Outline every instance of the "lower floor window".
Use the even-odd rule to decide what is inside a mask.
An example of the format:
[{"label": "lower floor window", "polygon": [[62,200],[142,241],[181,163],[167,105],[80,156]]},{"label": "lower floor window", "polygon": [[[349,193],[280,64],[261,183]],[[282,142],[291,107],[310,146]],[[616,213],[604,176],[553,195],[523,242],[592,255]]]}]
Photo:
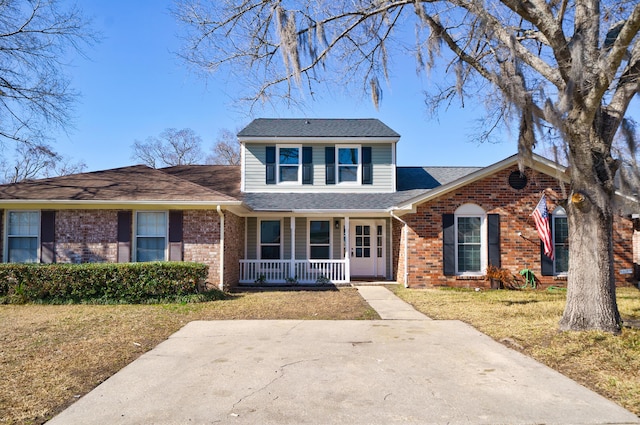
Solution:
[{"label": "lower floor window", "polygon": [[309,255],[310,259],[330,259],[330,221],[309,221],[309,248],[310,252]]},{"label": "lower floor window", "polygon": [[280,259],[280,252],[281,228],[279,220],[264,220],[260,222],[260,258],[274,260]]},{"label": "lower floor window", "polygon": [[31,263],[38,262],[38,252],[39,224],[40,218],[38,211],[9,211],[8,216],[7,243],[7,258],[8,262],[21,263]]},{"label": "lower floor window", "polygon": [[481,272],[481,217],[457,217],[457,270],[459,273],[474,272]]},{"label": "lower floor window", "polygon": [[167,220],[167,214],[164,212],[137,212],[136,217],[136,261],[140,262],[161,261],[166,260]]},{"label": "lower floor window", "polygon": [[553,215],[553,233],[555,260],[554,262],[555,274],[566,274],[568,271],[569,254],[568,239],[568,224],[566,216],[557,216]]}]

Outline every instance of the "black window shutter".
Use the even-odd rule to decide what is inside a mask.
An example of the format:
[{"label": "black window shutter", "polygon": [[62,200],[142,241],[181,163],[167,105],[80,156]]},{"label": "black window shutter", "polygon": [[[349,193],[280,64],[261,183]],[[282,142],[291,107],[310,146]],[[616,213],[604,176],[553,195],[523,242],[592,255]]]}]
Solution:
[{"label": "black window shutter", "polygon": [[177,210],[173,211],[169,211],[169,261],[183,261],[183,211]]},{"label": "black window shutter", "polygon": [[453,214],[442,214],[443,236],[443,269],[444,275],[451,276],[455,275],[456,270],[455,263],[455,222]]},{"label": "black window shutter", "polygon": [[332,185],[336,183],[335,178],[336,171],[335,170],[335,147],[325,147],[325,154],[326,176],[326,185]]},{"label": "black window shutter", "polygon": [[117,262],[131,262],[131,241],[132,219],[132,211],[118,211],[117,247]]},{"label": "black window shutter", "polygon": [[41,263],[55,263],[55,211],[41,211],[41,257],[40,259]]},{"label": "black window shutter", "polygon": [[276,184],[276,150],[275,146],[268,146],[265,148],[266,152],[266,184]]},{"label": "black window shutter", "polygon": [[500,235],[500,216],[497,214],[488,214],[487,218],[488,222],[488,264],[500,268],[501,266],[501,258]]},{"label": "black window shutter", "polygon": [[372,147],[362,147],[362,184],[366,184],[368,185],[373,184],[372,165]]},{"label": "black window shutter", "polygon": [[312,152],[312,147],[302,147],[302,184],[313,184],[313,175]]},{"label": "black window shutter", "polygon": [[[544,245],[541,239],[540,241],[540,248],[541,270],[541,274],[544,276],[554,276],[554,261],[546,255],[544,253]],[[552,236],[553,234],[553,222],[551,214],[549,217],[550,222],[549,224]]]}]

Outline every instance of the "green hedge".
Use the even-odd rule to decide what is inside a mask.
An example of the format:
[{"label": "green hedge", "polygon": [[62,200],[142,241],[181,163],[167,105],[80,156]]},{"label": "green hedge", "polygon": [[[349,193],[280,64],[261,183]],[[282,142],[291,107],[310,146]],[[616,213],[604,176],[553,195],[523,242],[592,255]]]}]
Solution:
[{"label": "green hedge", "polygon": [[62,264],[0,264],[0,302],[5,303],[48,302],[92,302],[107,303],[111,302],[138,303],[178,298],[198,293],[208,273],[208,268],[205,264],[181,262],[155,262],[153,263],[120,263]]}]

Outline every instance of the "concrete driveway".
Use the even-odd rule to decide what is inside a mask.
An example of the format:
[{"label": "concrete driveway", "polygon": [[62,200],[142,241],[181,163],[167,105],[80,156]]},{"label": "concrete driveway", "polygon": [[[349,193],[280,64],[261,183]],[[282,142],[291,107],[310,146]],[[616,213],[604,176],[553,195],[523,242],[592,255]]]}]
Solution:
[{"label": "concrete driveway", "polygon": [[[460,321],[432,321],[422,315],[411,320],[347,321],[217,321],[190,323],[167,340],[129,365],[49,422],[50,425],[73,424],[389,424],[399,423],[434,424],[640,424],[638,417],[547,367],[502,345]],[[395,301],[383,292],[373,291],[381,305],[388,307]]]}]

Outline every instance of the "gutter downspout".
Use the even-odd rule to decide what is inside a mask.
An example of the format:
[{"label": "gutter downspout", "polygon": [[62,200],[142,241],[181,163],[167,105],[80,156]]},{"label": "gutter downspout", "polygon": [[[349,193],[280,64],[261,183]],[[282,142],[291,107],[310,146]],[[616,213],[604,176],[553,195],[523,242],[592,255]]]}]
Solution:
[{"label": "gutter downspout", "polygon": [[220,245],[219,250],[220,248],[219,257],[219,283],[218,287],[222,292],[224,289],[224,253],[225,247],[224,240],[225,218],[220,205],[217,205],[216,209],[220,218]]},{"label": "gutter downspout", "polygon": [[393,211],[389,211],[390,215],[397,220],[403,224],[403,237],[404,241],[403,245],[404,257],[404,269],[403,273],[404,287],[408,289],[408,224],[403,220],[396,215],[395,215]]}]

